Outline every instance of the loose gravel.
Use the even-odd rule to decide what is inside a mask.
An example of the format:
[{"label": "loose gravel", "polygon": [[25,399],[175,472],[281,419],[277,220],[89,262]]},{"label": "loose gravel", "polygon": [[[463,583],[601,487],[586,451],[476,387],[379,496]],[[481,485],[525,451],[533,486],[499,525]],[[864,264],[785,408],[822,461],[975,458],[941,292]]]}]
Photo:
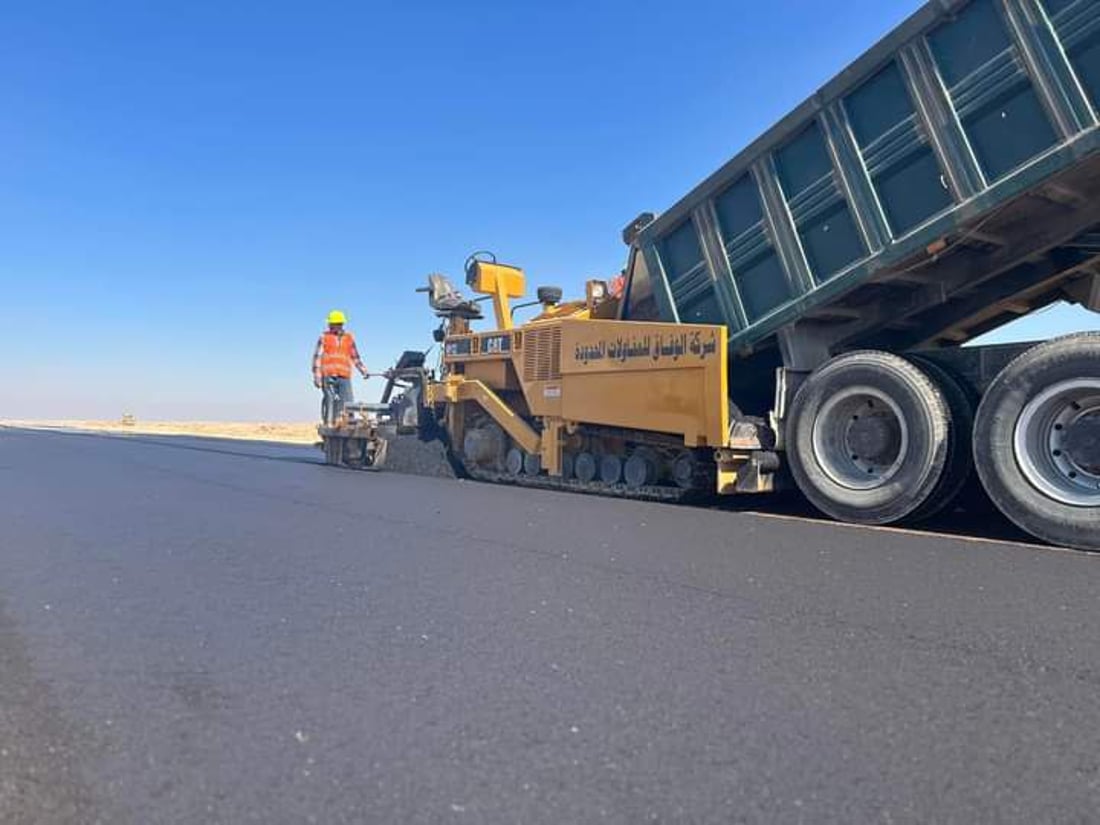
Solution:
[{"label": "loose gravel", "polygon": [[448,459],[443,445],[440,441],[424,442],[415,436],[404,436],[390,435],[386,438],[389,442],[384,471],[426,476],[453,478],[457,477],[455,471]]}]

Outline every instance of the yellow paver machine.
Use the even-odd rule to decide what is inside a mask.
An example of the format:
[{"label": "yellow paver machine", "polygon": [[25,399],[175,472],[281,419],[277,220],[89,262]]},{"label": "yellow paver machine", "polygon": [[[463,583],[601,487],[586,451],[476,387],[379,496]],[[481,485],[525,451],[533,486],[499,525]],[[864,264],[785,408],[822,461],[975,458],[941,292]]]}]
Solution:
[{"label": "yellow paver machine", "polygon": [[610,295],[605,281],[588,281],[584,300],[562,302],[559,288],[539,288],[536,316],[518,326],[510,302],[525,295],[525,275],[520,268],[475,256],[467,263],[467,282],[479,298],[493,301],[494,330],[474,333],[470,324],[483,316],[478,300],[466,301],[445,277],[433,274],[425,291],[443,324],[435,335],[442,345],[440,368],[423,382],[422,406],[436,432],[444,436],[456,460],[472,478],[664,499],[679,498],[691,491],[722,489],[769,489],[777,460],[766,437],[767,429],[744,421],[731,440],[727,385],[727,340],[724,326],[617,321],[619,299]]},{"label": "yellow paver machine", "polygon": [[1100,550],[1100,332],[994,346],[973,343],[981,334],[1061,300],[1100,311],[1100,53],[1090,32],[1100,31],[1100,4],[1090,0],[940,0],[929,2],[810,98],[658,216],[643,212],[622,233],[629,250],[622,291],[589,280],[583,299],[563,302],[560,289],[540,288],[523,324],[514,320],[526,290],[524,272],[481,253],[465,264],[466,300],[440,275],[425,289],[442,324],[435,334],[443,349],[436,369],[411,365],[398,416],[446,442],[453,460],[474,478],[665,499],[700,493],[760,493],[792,483],[819,509],[838,520],[866,524],[920,521],[955,505],[961,491],[980,487],[1004,514],[1032,535],[1057,544]]}]

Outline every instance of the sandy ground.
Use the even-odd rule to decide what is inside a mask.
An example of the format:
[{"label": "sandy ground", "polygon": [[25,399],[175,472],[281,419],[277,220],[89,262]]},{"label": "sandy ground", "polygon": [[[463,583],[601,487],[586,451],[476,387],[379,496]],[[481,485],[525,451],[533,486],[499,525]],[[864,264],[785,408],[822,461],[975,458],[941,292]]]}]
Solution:
[{"label": "sandy ground", "polygon": [[237,422],[138,421],[132,424],[124,424],[119,421],[66,420],[62,421],[26,420],[0,420],[0,426],[40,429],[62,429],[129,434],[195,436],[249,440],[257,440],[299,444],[312,444],[318,441],[316,422],[275,422],[271,423]]}]

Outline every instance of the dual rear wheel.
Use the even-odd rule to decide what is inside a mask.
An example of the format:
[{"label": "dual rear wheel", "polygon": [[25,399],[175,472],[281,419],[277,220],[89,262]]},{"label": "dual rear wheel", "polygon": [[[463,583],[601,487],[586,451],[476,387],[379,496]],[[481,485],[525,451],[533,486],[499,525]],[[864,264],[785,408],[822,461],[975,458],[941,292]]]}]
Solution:
[{"label": "dual rear wheel", "polygon": [[914,363],[896,355],[875,351],[857,351],[834,358],[808,377],[795,397],[788,415],[787,454],[796,484],[817,508],[839,520],[868,524],[883,524],[927,518],[941,510],[960,489],[969,471],[970,404],[959,385],[943,371]]},{"label": "dual rear wheel", "polygon": [[867,524],[922,521],[952,505],[975,468],[989,499],[1012,521],[1036,537],[1060,545],[1100,550],[1100,333],[1084,333],[1053,340],[1028,349],[1000,372],[980,401],[942,368],[917,356],[910,359],[879,351],[852,352],[832,359],[809,376],[797,392],[787,416],[786,449],[791,472],[799,488],[818,509],[839,520]]},{"label": "dual rear wheel", "polygon": [[1060,338],[1032,347],[1009,364],[990,385],[977,411],[974,460],[989,499],[1011,520],[1027,532],[1051,543],[1100,551],[1100,333],[1082,333]]}]

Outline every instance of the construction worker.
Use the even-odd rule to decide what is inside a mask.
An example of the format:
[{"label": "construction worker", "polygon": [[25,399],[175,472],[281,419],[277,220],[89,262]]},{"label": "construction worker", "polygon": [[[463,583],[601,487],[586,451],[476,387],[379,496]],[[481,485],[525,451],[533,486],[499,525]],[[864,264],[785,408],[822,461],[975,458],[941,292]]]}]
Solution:
[{"label": "construction worker", "polygon": [[333,310],[327,317],[328,328],[318,339],[314,352],[312,366],[315,386],[323,391],[322,406],[322,421],[329,426],[334,425],[341,415],[345,405],[354,401],[352,385],[352,370],[354,366],[365,379],[370,376],[360,357],[353,335],[345,329],[346,317],[341,310]]},{"label": "construction worker", "polygon": [[612,298],[621,298],[625,287],[626,275],[625,270],[622,270],[620,274],[611,279],[609,283],[609,293]]}]

